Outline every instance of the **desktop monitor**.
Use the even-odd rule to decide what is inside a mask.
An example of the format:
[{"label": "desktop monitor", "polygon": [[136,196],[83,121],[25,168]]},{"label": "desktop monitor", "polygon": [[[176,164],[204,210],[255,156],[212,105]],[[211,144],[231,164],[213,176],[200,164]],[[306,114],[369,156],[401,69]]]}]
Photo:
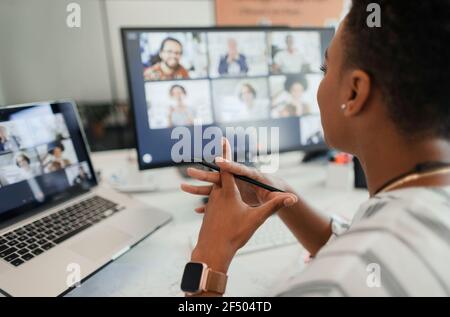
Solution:
[{"label": "desktop monitor", "polygon": [[[190,132],[193,144],[197,134],[202,133],[209,127],[217,127],[224,131],[231,127],[248,128],[278,128],[279,152],[299,150],[318,150],[326,148],[324,141],[316,95],[318,87],[323,75],[320,69],[323,63],[324,53],[334,34],[334,28],[254,28],[122,28],[122,37],[131,105],[134,115],[139,167],[143,169],[173,165],[177,163],[172,156],[173,147],[180,139],[176,137],[180,126]],[[237,152],[248,149],[236,146],[233,150]],[[202,137],[202,146],[206,146],[208,137]],[[196,157],[194,148],[191,159]],[[257,142],[268,142],[266,138]],[[247,144],[251,140],[246,136]]]}]

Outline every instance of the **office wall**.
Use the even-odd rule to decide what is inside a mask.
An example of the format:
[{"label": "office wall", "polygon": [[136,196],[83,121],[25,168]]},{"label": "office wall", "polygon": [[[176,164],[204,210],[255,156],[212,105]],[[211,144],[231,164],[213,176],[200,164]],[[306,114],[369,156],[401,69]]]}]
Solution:
[{"label": "office wall", "polygon": [[[0,106],[4,105],[6,103],[5,100],[3,90],[1,78],[0,76]],[[1,67],[0,70],[0,74],[2,73],[1,71]]]},{"label": "office wall", "polygon": [[[105,101],[113,98],[126,99],[127,92],[119,30],[121,26],[209,26],[214,24],[214,0],[0,0],[0,103],[19,103],[40,100],[68,98],[85,101]],[[66,5],[71,2],[78,2],[81,7],[81,28],[70,29],[66,25]]]},{"label": "office wall", "polygon": [[104,35],[102,31],[100,16],[100,6],[98,1],[84,0],[76,0],[82,6],[82,27],[78,29],[71,29],[66,26],[66,6],[69,1],[59,0],[1,0],[0,5],[0,66],[1,72],[0,77],[5,103],[16,103],[69,97],[84,100],[104,100],[111,95],[110,87],[107,81],[108,75],[105,59]]}]

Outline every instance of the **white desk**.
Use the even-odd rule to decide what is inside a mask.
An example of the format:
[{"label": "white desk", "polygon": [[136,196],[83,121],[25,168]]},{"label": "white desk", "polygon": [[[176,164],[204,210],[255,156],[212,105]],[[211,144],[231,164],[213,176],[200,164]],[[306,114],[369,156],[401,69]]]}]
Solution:
[{"label": "white desk", "polygon": [[[76,289],[66,295],[68,296],[182,296],[179,287],[183,268],[190,255],[189,236],[199,228],[201,217],[192,210],[200,204],[200,199],[182,192],[178,188],[182,179],[176,168],[166,168],[137,173],[137,163],[130,161],[135,151],[114,151],[93,154],[94,167],[101,171],[103,182],[107,183],[117,174],[155,179],[162,184],[164,190],[148,193],[132,194],[135,198],[170,212],[173,216],[173,221],[157,231],[121,257],[97,273]],[[229,270],[229,280],[226,296],[267,296],[270,289],[289,274],[296,274],[301,269],[305,252],[299,244],[239,256],[234,259]],[[351,218],[360,203],[368,198],[367,192],[362,190],[333,190],[325,188],[326,167],[320,164],[299,164],[300,153],[292,153],[281,156],[281,167],[278,175],[287,180],[307,202],[323,211],[336,213]]]}]

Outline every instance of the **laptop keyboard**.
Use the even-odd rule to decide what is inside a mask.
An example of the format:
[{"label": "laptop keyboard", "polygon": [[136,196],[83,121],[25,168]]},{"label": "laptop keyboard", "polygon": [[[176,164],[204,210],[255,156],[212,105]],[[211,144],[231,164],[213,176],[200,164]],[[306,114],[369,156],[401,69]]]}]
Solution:
[{"label": "laptop keyboard", "polygon": [[102,220],[109,217],[119,211],[125,209],[116,204],[99,196],[94,196],[24,226],[0,236],[0,258],[10,263],[15,266],[19,266],[77,234]]}]

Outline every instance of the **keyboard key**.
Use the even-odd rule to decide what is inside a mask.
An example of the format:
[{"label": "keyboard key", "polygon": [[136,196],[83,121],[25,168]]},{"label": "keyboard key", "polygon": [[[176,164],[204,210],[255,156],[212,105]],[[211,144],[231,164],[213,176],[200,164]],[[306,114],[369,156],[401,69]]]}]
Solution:
[{"label": "keyboard key", "polygon": [[19,243],[17,240],[11,240],[13,241],[9,241],[8,244],[10,246],[14,246]]},{"label": "keyboard key", "polygon": [[10,241],[13,240],[14,240],[18,237],[15,235],[10,233],[6,235],[5,234],[6,239]]},{"label": "keyboard key", "polygon": [[18,266],[24,263],[24,261],[20,259],[16,259],[12,261],[11,264],[17,267]]},{"label": "keyboard key", "polygon": [[31,244],[27,247],[31,250],[36,248],[39,246],[35,243]]},{"label": "keyboard key", "polygon": [[47,250],[48,250],[54,246],[54,244],[52,243],[47,243],[43,245],[42,244],[42,249]]},{"label": "keyboard key", "polygon": [[22,242],[22,243],[17,244],[16,247],[21,249],[22,248],[26,247],[27,245],[27,244]]},{"label": "keyboard key", "polygon": [[41,245],[48,243],[47,242],[47,240],[43,239],[39,240],[36,242]]},{"label": "keyboard key", "polygon": [[26,253],[28,254],[22,255],[22,259],[26,261],[28,261],[34,257],[31,253]]},{"label": "keyboard key", "polygon": [[0,252],[4,251],[4,250],[8,249],[8,246],[6,245],[1,245],[0,248]]},{"label": "keyboard key", "polygon": [[93,223],[96,223],[102,220],[103,218],[101,215],[100,217],[96,217],[91,220]]},{"label": "keyboard key", "polygon": [[23,235],[25,233],[25,229],[24,231],[21,227],[20,229],[15,230],[14,233],[19,236]]},{"label": "keyboard key", "polygon": [[27,240],[29,238],[25,235],[21,235],[23,236],[20,236],[17,240],[22,242],[23,241]]},{"label": "keyboard key", "polygon": [[36,239],[32,238],[31,238],[26,241],[26,242],[30,244],[36,242]]},{"label": "keyboard key", "polygon": [[43,250],[38,248],[36,249],[34,249],[31,253],[35,255],[39,255],[39,254],[43,253]]},{"label": "keyboard key", "polygon": [[10,262],[19,257],[19,255],[15,253],[13,253],[4,258],[6,261]]},{"label": "keyboard key", "polygon": [[21,255],[28,253],[30,251],[26,248],[24,248],[17,251],[17,253]]}]

